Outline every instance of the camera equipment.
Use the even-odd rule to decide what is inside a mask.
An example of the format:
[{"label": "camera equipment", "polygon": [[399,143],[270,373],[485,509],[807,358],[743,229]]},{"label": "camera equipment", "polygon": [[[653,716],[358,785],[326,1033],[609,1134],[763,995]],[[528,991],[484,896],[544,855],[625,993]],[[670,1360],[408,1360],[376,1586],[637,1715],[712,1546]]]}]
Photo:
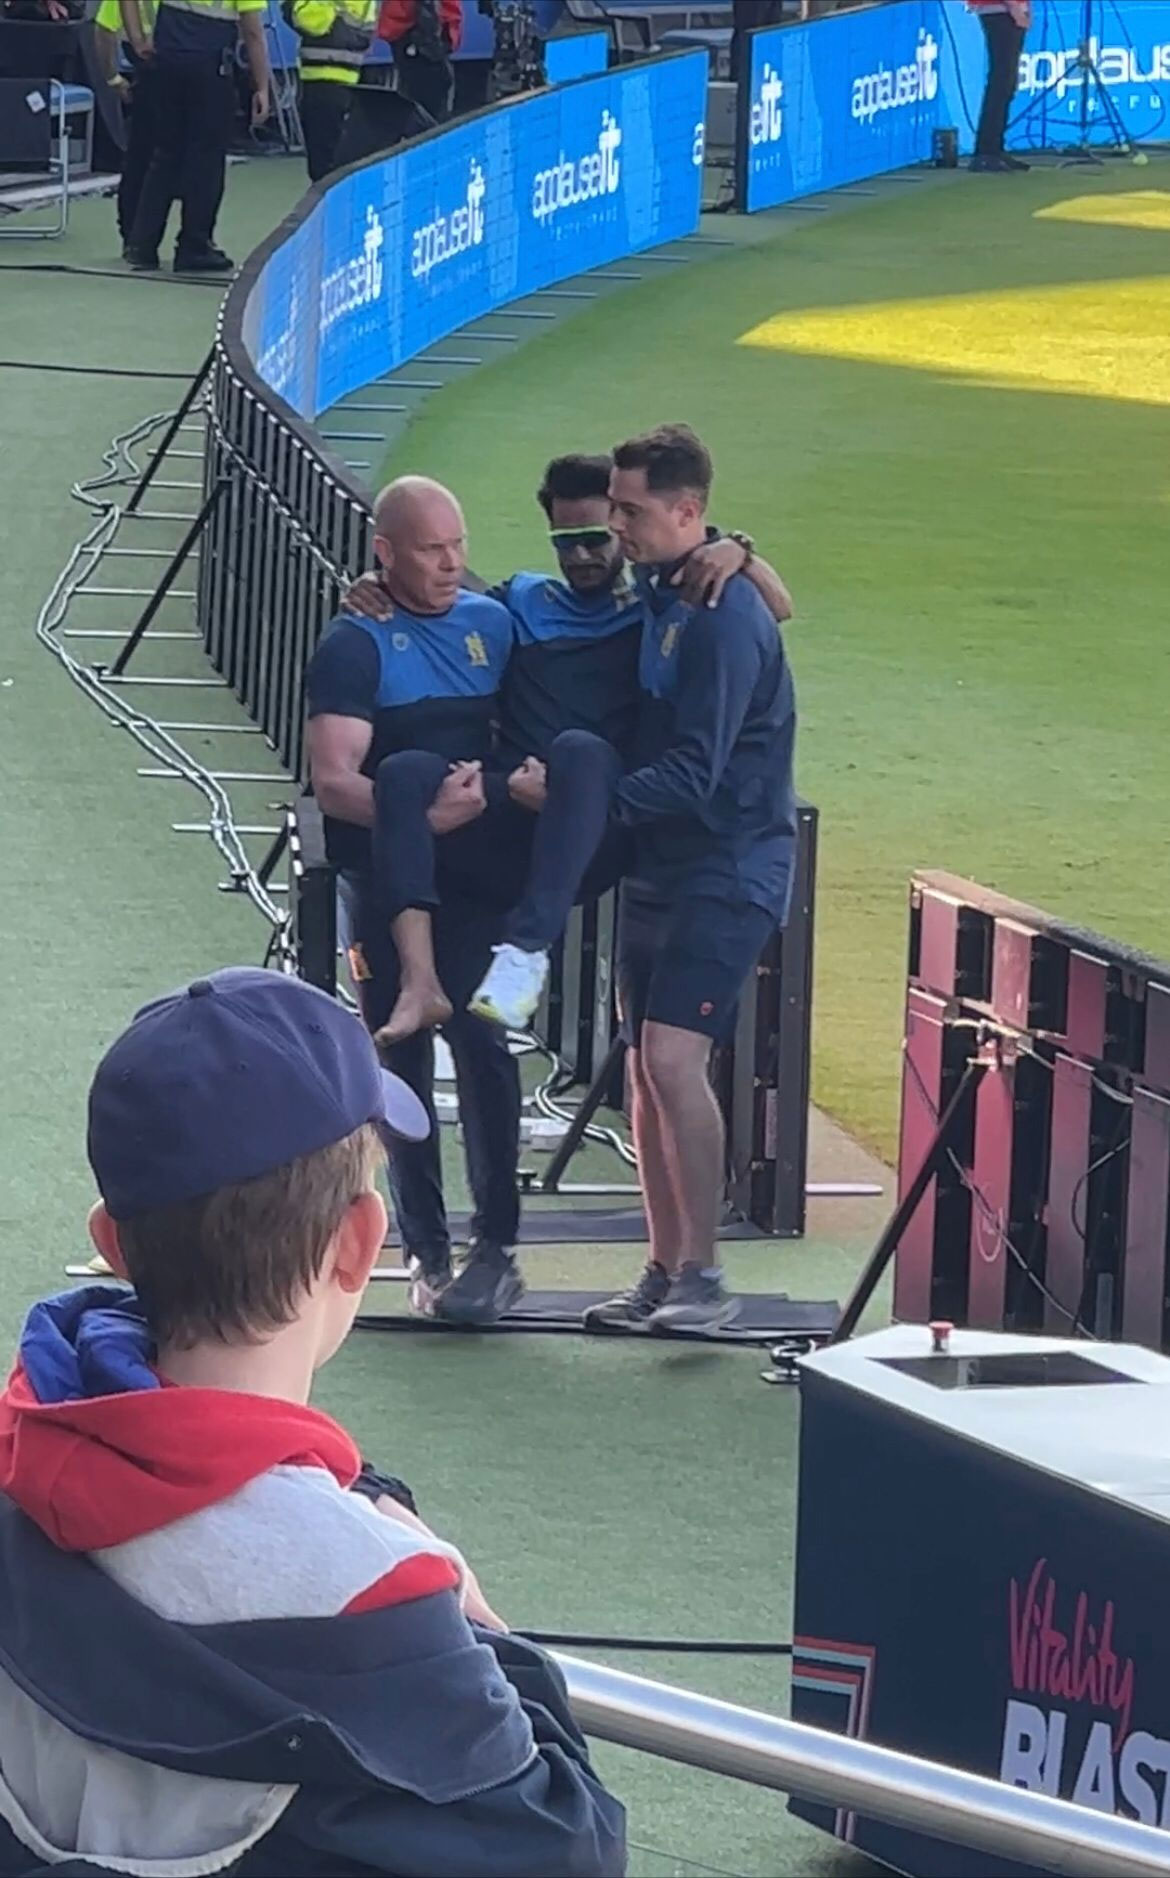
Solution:
[{"label": "camera equipment", "polygon": [[479,10],[494,19],[495,41],[491,72],[491,95],[495,100],[538,89],[545,83],[542,49],[532,0],[478,0]]},{"label": "camera equipment", "polygon": [[1121,154],[1134,156],[1135,143],[1126,128],[1116,103],[1102,75],[1098,61],[1103,32],[1103,0],[1082,0],[1078,40],[1075,54],[1058,63],[1058,69],[1030,102],[1022,115],[1023,122],[1038,111],[1046,115],[1050,96],[1061,98],[1070,86],[1079,87],[1076,139],[1065,151],[1064,165],[1100,165],[1103,157],[1093,148],[1092,127],[1098,111],[1112,132],[1112,147]]},{"label": "camera equipment", "polygon": [[932,163],[935,168],[954,169],[958,167],[958,130],[954,127],[943,127],[934,129],[932,136]]}]

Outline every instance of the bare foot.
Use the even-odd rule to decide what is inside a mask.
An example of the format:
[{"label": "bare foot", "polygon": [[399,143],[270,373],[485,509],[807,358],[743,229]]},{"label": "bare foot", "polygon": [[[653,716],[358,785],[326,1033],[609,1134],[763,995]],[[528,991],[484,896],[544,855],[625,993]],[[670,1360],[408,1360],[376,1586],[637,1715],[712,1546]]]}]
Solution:
[{"label": "bare foot", "polygon": [[454,1009],[439,984],[418,987],[404,985],[386,1023],[374,1033],[374,1042],[377,1047],[386,1048],[403,1041],[419,1031],[441,1025],[451,1018]]}]

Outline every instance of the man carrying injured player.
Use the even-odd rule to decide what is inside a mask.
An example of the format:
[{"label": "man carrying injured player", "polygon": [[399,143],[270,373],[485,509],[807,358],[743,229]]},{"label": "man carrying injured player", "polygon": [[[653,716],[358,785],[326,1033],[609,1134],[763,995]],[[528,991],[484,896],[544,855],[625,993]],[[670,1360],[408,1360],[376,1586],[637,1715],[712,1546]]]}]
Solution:
[{"label": "man carrying injured player", "polygon": [[[639,675],[644,610],[610,520],[610,457],[570,456],[552,460],[538,494],[563,579],[522,572],[490,591],[513,615],[514,641],[501,686],[495,751],[489,762],[452,765],[428,750],[402,751],[380,765],[375,782],[374,866],[392,913],[391,929],[401,964],[401,993],[377,1040],[385,1047],[450,1017],[451,1005],[434,962],[431,911],[453,896],[510,910],[491,968],[471,1001],[471,1010],[511,1029],[524,1029],[536,1011],[548,968],[548,952],[561,936],[574,901],[598,896],[617,884],[632,850],[631,832],[610,817],[615,783],[635,754],[645,701]],[[785,583],[743,537],[705,529],[702,538],[672,573],[672,598],[715,609],[731,576],[745,574],[777,621],[792,616]],[[366,576],[352,587],[344,602],[347,612],[390,622],[394,605],[379,576]],[[458,794],[477,805],[451,830],[450,799]]]},{"label": "man carrying injured player", "polygon": [[[715,607],[679,598],[678,576],[708,541],[706,515],[713,475],[710,454],[691,429],[667,425],[621,445],[614,453],[609,489],[615,529],[643,606],[639,672],[643,690],[634,761],[624,774],[612,749],[605,843],[633,838],[622,888],[617,947],[617,991],[628,1051],[634,1142],[649,1231],[649,1261],[630,1288],[587,1313],[586,1324],[711,1331],[730,1323],[739,1310],[718,1265],[716,1242],[726,1134],[709,1075],[711,1048],[732,1033],[739,995],[771,932],[787,918],[797,841],[793,769],[796,717],[794,688],[777,624],[754,585],[739,572],[725,582]],[[595,813],[593,799],[556,799],[556,778],[550,757],[548,798],[540,814],[532,867],[547,905],[566,911],[581,877],[572,828]],[[528,969],[502,948],[472,1007],[500,1012],[514,995],[518,1014],[543,982],[543,961]],[[515,957],[545,932],[512,928]],[[543,904],[531,888],[520,912]],[[531,765],[511,785],[527,785]],[[544,842],[555,822],[557,841]]]}]

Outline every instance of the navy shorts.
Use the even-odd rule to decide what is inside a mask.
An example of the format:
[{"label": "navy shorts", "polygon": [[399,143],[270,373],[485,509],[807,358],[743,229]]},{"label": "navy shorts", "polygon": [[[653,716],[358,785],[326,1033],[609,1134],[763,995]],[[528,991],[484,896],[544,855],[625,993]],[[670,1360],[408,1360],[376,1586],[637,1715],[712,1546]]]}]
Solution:
[{"label": "navy shorts", "polygon": [[744,900],[697,894],[664,901],[639,884],[628,883],[622,890],[618,921],[616,987],[623,1037],[635,1048],[644,1022],[653,1021],[722,1041],[732,1034],[740,994],[778,921],[771,913]]}]

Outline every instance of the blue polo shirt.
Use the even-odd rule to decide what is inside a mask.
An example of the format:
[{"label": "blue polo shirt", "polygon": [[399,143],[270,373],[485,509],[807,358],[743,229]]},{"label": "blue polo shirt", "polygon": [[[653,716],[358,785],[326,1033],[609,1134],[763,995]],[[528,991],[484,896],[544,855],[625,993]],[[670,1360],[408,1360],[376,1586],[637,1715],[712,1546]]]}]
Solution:
[{"label": "blue polo shirt", "polygon": [[624,758],[631,754],[641,705],[638,674],[643,606],[629,578],[599,594],[581,595],[561,580],[526,571],[493,590],[511,612],[515,631],[514,648],[503,682],[500,701],[499,760],[510,771],[530,755],[545,760],[554,737],[568,729],[587,730],[610,741]]},{"label": "blue polo shirt", "polygon": [[[350,614],[340,615],[325,633],[307,669],[305,683],[308,718],[334,714],[370,722],[373,734],[362,772],[372,778],[386,756],[408,749],[429,750],[452,761],[489,759],[491,753],[498,692],[512,646],[514,620],[505,606],[491,596],[462,592],[446,614],[421,617],[398,607],[390,621],[380,622]],[[328,857],[341,867],[360,870],[369,865],[369,830],[326,818]]]},{"label": "blue polo shirt", "polygon": [[794,688],[778,625],[753,585],[740,574],[728,580],[717,608],[688,606],[667,583],[670,570],[638,570],[637,585],[645,608],[640,670],[645,699],[639,730],[637,766],[617,784],[616,814],[637,832],[637,876],[671,898],[682,892],[740,897],[784,919],[790,895],[796,830],[793,766],[796,720]]}]

